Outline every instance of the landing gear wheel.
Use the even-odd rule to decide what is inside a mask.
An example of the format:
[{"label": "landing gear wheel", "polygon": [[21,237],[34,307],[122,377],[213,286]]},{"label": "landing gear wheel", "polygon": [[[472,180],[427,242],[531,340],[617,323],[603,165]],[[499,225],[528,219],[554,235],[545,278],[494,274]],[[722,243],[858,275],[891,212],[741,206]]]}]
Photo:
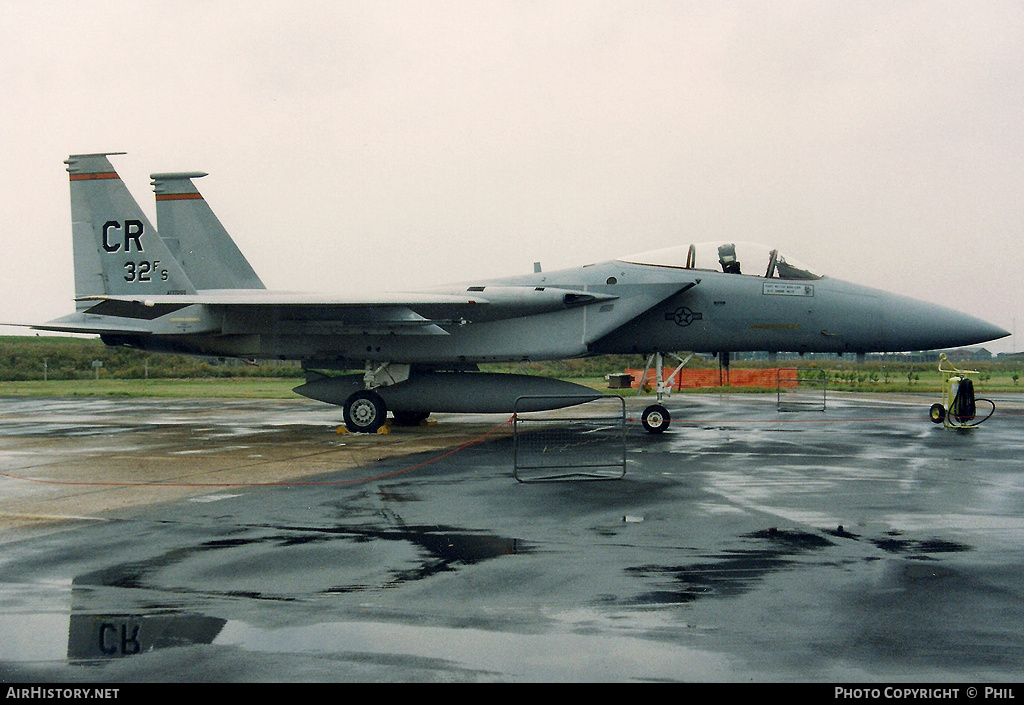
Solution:
[{"label": "landing gear wheel", "polygon": [[929,414],[930,420],[934,423],[939,424],[944,422],[946,414],[945,408],[939,403],[931,405]]},{"label": "landing gear wheel", "polygon": [[647,432],[656,434],[664,432],[670,426],[670,415],[668,411],[665,407],[656,404],[648,407],[643,411],[641,418],[641,422],[644,428]]},{"label": "landing gear wheel", "polygon": [[430,412],[393,411],[395,422],[401,426],[418,426],[429,417]]},{"label": "landing gear wheel", "polygon": [[344,419],[346,426],[350,432],[363,433],[376,433],[380,427],[385,424],[387,411],[384,401],[378,394],[370,390],[364,390],[352,394],[346,401],[343,408]]}]

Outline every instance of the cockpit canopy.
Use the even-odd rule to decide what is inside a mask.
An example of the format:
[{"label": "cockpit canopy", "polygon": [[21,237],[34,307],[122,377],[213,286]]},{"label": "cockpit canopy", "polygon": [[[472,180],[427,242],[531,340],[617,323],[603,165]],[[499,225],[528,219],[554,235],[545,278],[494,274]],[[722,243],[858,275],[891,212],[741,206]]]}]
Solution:
[{"label": "cockpit canopy", "polygon": [[656,250],[619,258],[621,261],[636,264],[698,270],[707,270],[789,280],[813,280],[822,278],[799,263],[785,257],[777,250],[761,244],[742,242],[714,243],[699,243]]}]

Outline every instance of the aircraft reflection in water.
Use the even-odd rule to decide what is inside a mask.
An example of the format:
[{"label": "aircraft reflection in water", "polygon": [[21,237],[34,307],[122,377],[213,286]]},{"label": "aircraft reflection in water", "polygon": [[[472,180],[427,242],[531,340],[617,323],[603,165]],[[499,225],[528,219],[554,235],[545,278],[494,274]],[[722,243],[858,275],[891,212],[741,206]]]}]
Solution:
[{"label": "aircraft reflection in water", "polygon": [[[576,268],[480,281],[410,292],[350,298],[268,291],[192,182],[201,172],[153,174],[158,228],[152,227],[104,153],[69,157],[77,312],[36,327],[43,330],[98,334],[107,343],[149,350],[252,359],[301,360],[308,378],[295,392],[343,407],[346,425],[352,431],[373,432],[381,427],[390,411],[398,423],[417,424],[433,412],[509,412],[559,408],[601,396],[595,390],[559,380],[476,371],[478,363],[559,359],[601,354],[652,354],[660,373],[663,352],[681,351],[720,353],[736,351],[867,353],[962,347],[1003,337],[1010,333],[985,321],[940,306],[815,274],[775,250],[739,243],[683,245]],[[645,428],[662,432],[669,423],[668,411],[656,403],[643,412]]]},{"label": "aircraft reflection in water", "polygon": [[208,645],[214,641],[226,623],[223,619],[192,614],[146,615],[125,614],[116,615],[72,614],[69,622],[68,659],[72,661],[120,658],[162,649],[201,644]]},{"label": "aircraft reflection in water", "polygon": [[[337,582],[320,587],[319,594],[348,593],[368,589],[368,585],[391,588],[490,560],[534,552],[532,545],[518,539],[442,525],[405,525],[393,528],[333,527],[319,531],[306,526],[299,530],[282,526],[282,532],[182,549],[145,561],[111,566],[74,578],[72,585],[72,611],[69,624],[67,657],[70,662],[89,662],[123,658],[174,647],[213,644],[229,622],[225,619],[196,613],[169,606],[151,611],[111,613],[101,609],[102,588],[156,590],[162,576],[170,567],[179,568],[197,553],[219,551],[218,557],[227,563],[238,560],[237,552],[260,551],[263,559],[270,560],[277,550],[288,551],[300,545],[318,546],[342,553],[353,545],[373,541],[408,546],[414,549],[418,558],[414,561],[403,560],[403,569],[385,565],[377,578],[367,583],[341,570],[336,575]],[[224,591],[217,593],[207,591],[203,594],[237,598],[241,596],[270,601],[291,601],[296,598],[290,593]]]}]

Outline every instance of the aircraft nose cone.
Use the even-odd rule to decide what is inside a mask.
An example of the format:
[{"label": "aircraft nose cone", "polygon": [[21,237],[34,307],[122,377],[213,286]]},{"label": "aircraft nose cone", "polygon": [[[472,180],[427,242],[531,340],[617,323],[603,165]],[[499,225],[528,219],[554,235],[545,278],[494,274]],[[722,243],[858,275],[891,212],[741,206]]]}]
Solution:
[{"label": "aircraft nose cone", "polygon": [[1009,332],[982,319],[933,303],[893,295],[884,302],[883,313],[888,341],[894,350],[923,350],[961,347],[983,343],[1008,336]]},{"label": "aircraft nose cone", "polygon": [[1012,334],[1008,331],[996,325],[992,324],[980,319],[975,319],[980,325],[976,333],[979,337],[979,342],[985,342],[1000,339]]}]

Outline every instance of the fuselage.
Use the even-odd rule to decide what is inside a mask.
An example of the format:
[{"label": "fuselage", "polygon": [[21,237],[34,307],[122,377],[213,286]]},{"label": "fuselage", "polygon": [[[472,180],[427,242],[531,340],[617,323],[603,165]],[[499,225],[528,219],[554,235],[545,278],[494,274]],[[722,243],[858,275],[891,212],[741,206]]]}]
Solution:
[{"label": "fuselage", "polygon": [[[462,294],[473,291],[489,303],[475,308],[460,321],[449,321],[434,335],[360,332],[360,324],[334,317],[330,320],[294,319],[285,308],[253,306],[243,312],[210,305],[191,306],[176,317],[197,322],[198,328],[137,340],[138,346],[203,354],[302,360],[310,364],[361,366],[366,360],[432,365],[452,365],[499,361],[542,360],[602,354],[649,353],[655,351],[886,352],[960,347],[1002,337],[1008,332],[982,320],[939,305],[827,277],[791,280],[692,268],[640,264],[615,260],[583,267],[440,287],[431,293]],[[554,288],[600,295],[596,302],[553,306],[538,302],[537,313],[522,316],[522,300],[533,292],[539,298]],[[419,306],[416,312],[427,318],[451,315]],[[501,301],[515,292],[517,306],[505,308]]]}]

